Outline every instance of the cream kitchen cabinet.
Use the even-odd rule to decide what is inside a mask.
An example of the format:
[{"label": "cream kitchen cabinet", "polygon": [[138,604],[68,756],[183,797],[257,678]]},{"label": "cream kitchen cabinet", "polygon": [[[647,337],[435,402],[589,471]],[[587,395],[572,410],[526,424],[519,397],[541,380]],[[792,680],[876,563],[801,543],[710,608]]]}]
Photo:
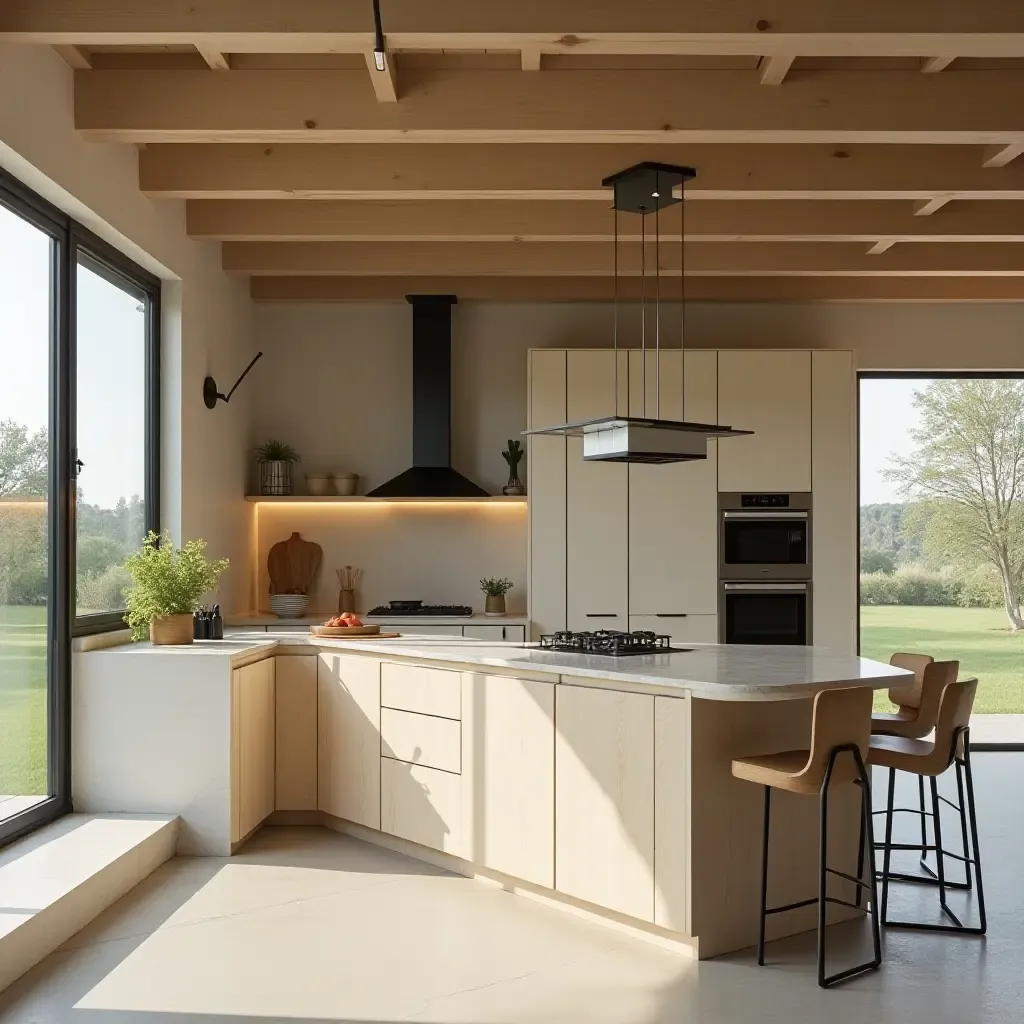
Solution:
[{"label": "cream kitchen cabinet", "polygon": [[718,465],[718,490],[729,492],[808,492],[812,490],[811,423],[812,366],[810,352],[741,350],[718,352],[718,418],[721,423],[755,431],[753,436],[726,439],[719,442]]},{"label": "cream kitchen cabinet", "polygon": [[373,658],[324,652],[319,655],[317,670],[318,710],[317,746],[318,768],[318,808],[328,813],[376,829],[381,828],[380,805],[380,770],[381,663]]},{"label": "cream kitchen cabinet", "polygon": [[465,625],[462,632],[465,638],[506,642],[523,642],[525,638],[525,627],[521,625]]},{"label": "cream kitchen cabinet", "polygon": [[[718,571],[717,546],[717,441],[709,442],[707,460],[663,465],[630,464],[628,470],[629,616],[676,615],[716,616]],[[686,352],[685,364],[678,349],[647,356],[645,376],[643,355],[635,350],[629,354],[630,415],[679,420],[684,417],[683,392],[685,386],[685,419],[714,424],[717,416],[717,353],[712,351]]]},{"label": "cream kitchen cabinet", "polygon": [[380,759],[380,830],[386,833],[457,857],[466,857],[465,798],[463,776],[420,764],[412,764],[384,757]]},{"label": "cream kitchen cabinet", "polygon": [[650,631],[660,635],[668,635],[673,646],[680,646],[689,643],[700,643],[715,644],[719,643],[718,630],[718,616],[705,614],[693,615],[662,614],[649,616],[629,616],[629,627],[631,631]]},{"label": "cream kitchen cabinet", "polygon": [[[626,465],[582,460],[582,438],[568,438],[566,442],[566,622],[569,629],[626,629],[628,616],[628,478]],[[566,402],[567,418],[570,423],[628,411],[628,352],[618,352],[618,372],[613,351],[573,350],[567,351]]]},{"label": "cream kitchen cabinet", "polygon": [[237,843],[249,835],[275,808],[275,658],[268,659],[232,670],[232,702],[233,720],[232,737],[233,797],[231,841]]},{"label": "cream kitchen cabinet", "polygon": [[[566,485],[566,438],[552,436],[528,436],[526,466],[529,495],[529,609],[533,638],[566,628]],[[558,350],[532,352],[530,356],[528,415],[530,428],[566,423],[566,386],[567,352]]]},{"label": "cream kitchen cabinet", "polygon": [[466,857],[479,865],[549,888],[554,888],[555,798],[555,683],[476,673],[464,673],[464,783],[473,818]]},{"label": "cream kitchen cabinet", "polygon": [[655,908],[654,851],[654,696],[573,685],[559,685],[556,692],[555,777],[555,888],[562,893],[647,921],[653,921]]},{"label": "cream kitchen cabinet", "polygon": [[316,655],[284,656],[276,658],[276,788],[275,806],[277,810],[317,810],[317,705],[318,701],[317,686],[318,659]]},{"label": "cream kitchen cabinet", "polygon": [[847,654],[855,654],[857,647],[858,582],[856,460],[856,376],[851,352],[831,351],[812,353],[813,415],[813,567],[814,581],[812,626],[814,643]]}]

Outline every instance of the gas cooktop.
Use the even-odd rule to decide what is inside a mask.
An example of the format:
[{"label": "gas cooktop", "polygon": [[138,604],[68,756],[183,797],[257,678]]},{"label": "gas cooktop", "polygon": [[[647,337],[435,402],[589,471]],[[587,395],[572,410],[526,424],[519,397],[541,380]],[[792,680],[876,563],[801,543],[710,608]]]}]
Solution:
[{"label": "gas cooktop", "polygon": [[375,607],[368,612],[368,616],[384,617],[409,616],[463,617],[471,617],[473,613],[471,606],[451,605],[425,605],[422,601],[408,600],[390,601],[388,605]]},{"label": "gas cooktop", "polygon": [[560,631],[550,635],[541,635],[539,648],[560,652],[586,654],[596,654],[617,657],[621,656],[666,653],[686,653],[689,649],[671,647],[671,638],[667,635],[660,635],[650,631],[639,631],[629,632],[601,630],[581,632]]}]

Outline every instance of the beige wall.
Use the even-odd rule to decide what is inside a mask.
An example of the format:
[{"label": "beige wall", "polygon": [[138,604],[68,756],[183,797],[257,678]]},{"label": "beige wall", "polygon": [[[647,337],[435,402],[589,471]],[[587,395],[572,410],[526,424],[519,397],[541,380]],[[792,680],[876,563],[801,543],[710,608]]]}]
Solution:
[{"label": "beige wall", "polygon": [[227,608],[245,609],[251,606],[251,515],[244,504],[251,391],[242,388],[229,405],[207,412],[201,398],[202,381],[207,372],[228,387],[251,356],[251,305],[244,282],[227,278],[221,271],[219,245],[194,243],[185,236],[183,203],[147,200],[138,190],[137,152],[133,146],[98,145],[82,140],[73,128],[73,76],[70,68],[48,47],[0,46],[0,164],[164,279],[162,519],[178,538],[205,537],[213,555],[230,557],[233,565],[222,586],[221,599]]},{"label": "beige wall", "polygon": [[[258,380],[253,441],[276,435],[298,447],[307,465],[340,467],[361,473],[368,488],[407,468],[411,460],[411,310],[405,303],[256,306],[257,335],[267,363]],[[688,346],[710,348],[822,348],[855,350],[859,369],[1024,369],[1024,304],[721,304],[691,305],[687,318]],[[611,306],[603,304],[505,304],[472,302],[458,305],[453,313],[453,464],[494,494],[505,481],[502,448],[526,426],[527,350],[546,347],[599,347],[611,343]],[[638,344],[639,324],[636,306],[622,309],[620,343],[629,346]],[[663,343],[679,346],[679,309],[663,308]]]}]

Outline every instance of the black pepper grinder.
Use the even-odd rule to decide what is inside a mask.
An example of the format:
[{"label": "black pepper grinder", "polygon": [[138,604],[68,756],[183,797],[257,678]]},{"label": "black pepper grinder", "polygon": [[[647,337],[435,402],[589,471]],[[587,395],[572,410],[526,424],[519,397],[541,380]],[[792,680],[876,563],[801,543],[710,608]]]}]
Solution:
[{"label": "black pepper grinder", "polygon": [[216,640],[224,640],[224,625],[220,605],[216,603],[213,608],[212,615],[210,622],[210,638]]}]

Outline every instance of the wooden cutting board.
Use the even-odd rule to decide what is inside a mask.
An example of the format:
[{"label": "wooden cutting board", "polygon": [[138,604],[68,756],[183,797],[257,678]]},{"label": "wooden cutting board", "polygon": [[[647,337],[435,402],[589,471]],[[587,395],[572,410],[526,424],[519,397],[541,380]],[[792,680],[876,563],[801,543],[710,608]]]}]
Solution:
[{"label": "wooden cutting board", "polygon": [[271,594],[307,594],[322,561],[322,549],[317,543],[303,540],[297,531],[291,537],[272,546],[268,554],[267,564]]}]

